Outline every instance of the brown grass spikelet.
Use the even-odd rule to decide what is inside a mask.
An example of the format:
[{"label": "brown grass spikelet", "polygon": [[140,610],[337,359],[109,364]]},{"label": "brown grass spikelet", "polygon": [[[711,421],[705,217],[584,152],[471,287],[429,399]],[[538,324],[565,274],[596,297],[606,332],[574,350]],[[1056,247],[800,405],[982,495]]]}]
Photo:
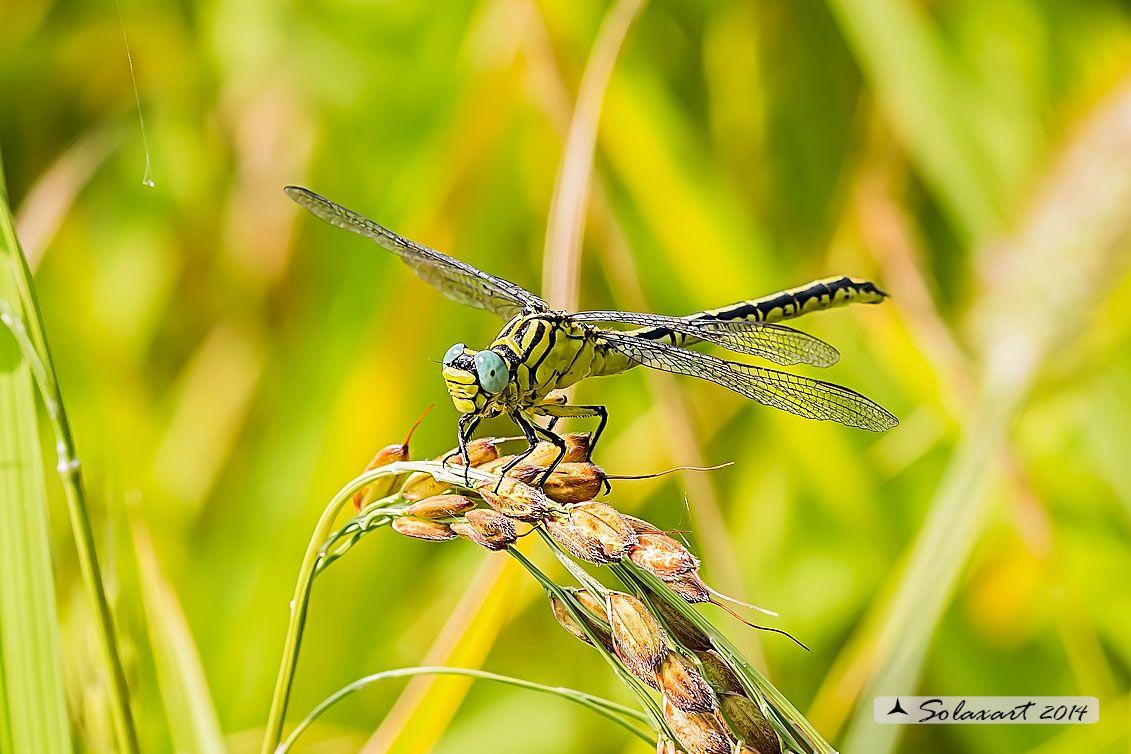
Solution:
[{"label": "brown grass spikelet", "polygon": [[727,730],[711,712],[686,712],[682,710],[665,697],[663,701],[663,716],[679,742],[689,754],[732,754],[732,745]]},{"label": "brown grass spikelet", "polygon": [[579,530],[591,536],[600,542],[604,554],[613,560],[618,560],[628,553],[629,549],[637,543],[638,537],[636,533],[620,513],[607,504],[595,501],[589,501],[571,506],[569,514],[571,523]]},{"label": "brown grass spikelet", "polygon": [[[539,520],[550,511],[551,501],[537,488],[515,479],[505,477],[500,480],[493,480],[477,483],[476,489],[487,504],[500,513],[514,519],[531,522]],[[498,483],[498,493],[494,490]]]},{"label": "brown grass spikelet", "polygon": [[657,595],[652,601],[656,612],[671,636],[677,640],[683,647],[695,652],[710,650],[713,646],[711,639],[680,613],[661,596]]},{"label": "brown grass spikelet", "polygon": [[717,702],[721,713],[732,731],[750,747],[747,751],[763,754],[777,754],[781,751],[780,742],[771,725],[756,703],[747,696],[737,676],[726,660],[718,653],[712,650],[696,653],[706,679],[717,691]]},{"label": "brown grass spikelet", "polygon": [[462,495],[449,494],[429,497],[413,503],[404,510],[406,514],[420,518],[440,518],[459,515],[476,507],[476,502]]},{"label": "brown grass spikelet", "polygon": [[543,490],[551,499],[563,504],[576,503],[589,500],[598,494],[606,477],[600,467],[588,462],[560,463],[543,484]]},{"label": "brown grass spikelet", "polygon": [[551,538],[573,556],[588,562],[603,564],[614,562],[616,558],[610,558],[605,552],[600,541],[588,533],[577,528],[568,517],[558,516],[547,516],[543,521],[545,529]]},{"label": "brown grass spikelet", "polygon": [[679,754],[680,751],[677,745],[674,741],[665,739],[659,739],[657,742],[656,754]]},{"label": "brown grass spikelet", "polygon": [[398,517],[393,520],[391,525],[394,530],[403,535],[419,539],[434,541],[442,541],[454,538],[456,534],[449,525],[438,521],[406,517]]},{"label": "brown grass spikelet", "polygon": [[670,578],[663,579],[670,588],[682,597],[687,602],[693,604],[712,602],[712,595],[706,585],[699,577],[696,572],[692,571]]},{"label": "brown grass spikelet", "polygon": [[685,546],[665,534],[654,532],[638,533],[638,543],[629,550],[629,558],[637,565],[663,579],[675,578],[698,569],[698,561]]},{"label": "brown grass spikelet", "polygon": [[474,527],[470,524],[466,522],[452,522],[449,527],[458,535],[486,549],[494,551],[506,549],[507,544],[490,540],[482,534]]},{"label": "brown grass spikelet", "polygon": [[748,746],[744,751],[759,754],[780,754],[781,750],[780,740],[768,720],[754,701],[743,695],[725,693],[718,696],[718,702],[721,714],[731,731]]},{"label": "brown grass spikelet", "polygon": [[[590,436],[586,433],[572,433],[561,436],[565,444],[565,453],[560,463],[578,463],[587,461],[590,444]],[[557,458],[560,451],[550,442],[539,442],[528,456],[524,459],[525,463],[545,468]]]},{"label": "brown grass spikelet", "polygon": [[[381,478],[355,492],[353,496],[353,502],[356,510],[360,512],[369,503],[387,496],[400,487],[407,480],[405,475],[389,475]],[[381,449],[374,457],[365,468],[364,472],[398,461],[406,461],[410,459],[409,444],[415,431],[433,406],[429,405],[411,427],[403,443],[389,445]]]},{"label": "brown grass spikelet", "polygon": [[641,601],[633,596],[622,592],[610,591],[606,599],[606,610],[614,640],[615,650],[627,669],[641,679],[655,684],[655,674],[668,653],[667,637],[663,629]]},{"label": "brown grass spikelet", "polygon": [[[604,612],[594,615],[581,596],[588,597],[590,602],[599,606],[586,590],[570,589],[571,594],[582,603],[586,613],[583,617],[589,629],[603,646],[611,652],[615,651],[609,625],[604,619]],[[580,640],[588,644],[593,644],[581,624],[576,620],[567,608],[564,602],[556,595],[551,595],[551,604],[554,615],[563,628]]]},{"label": "brown grass spikelet", "polygon": [[[438,495],[451,488],[451,484],[438,481],[425,472],[416,472],[409,476],[402,489],[402,494],[409,500],[418,500],[428,497]],[[481,438],[468,443],[468,455],[471,460],[471,467],[477,468],[498,458],[497,441],[493,438]],[[462,454],[457,453],[453,456],[446,454],[432,460],[442,461],[447,457],[449,466],[465,466]]]},{"label": "brown grass spikelet", "polygon": [[666,699],[685,712],[709,712],[715,708],[715,693],[694,663],[678,652],[670,651],[663,661],[657,674],[657,681],[659,689]]},{"label": "brown grass spikelet", "polygon": [[661,530],[649,522],[639,518],[626,514],[621,513],[622,517],[638,534],[647,533],[657,533]]},{"label": "brown grass spikelet", "polygon": [[723,657],[717,652],[713,650],[696,651],[696,655],[700,662],[704,674],[708,682],[719,691],[726,693],[745,694],[744,690],[737,676]]},{"label": "brown grass spikelet", "polygon": [[490,509],[476,508],[466,512],[465,516],[467,523],[477,530],[483,537],[500,546],[504,547],[516,541],[517,537],[516,529],[513,521],[502,514]]},{"label": "brown grass spikelet", "polygon": [[[359,511],[371,502],[391,494],[395,487],[399,477],[390,475],[378,479],[355,492],[352,499],[355,509]],[[364,472],[398,461],[405,461],[409,459],[409,451],[407,443],[389,445],[381,449],[373,458],[365,468]]]}]

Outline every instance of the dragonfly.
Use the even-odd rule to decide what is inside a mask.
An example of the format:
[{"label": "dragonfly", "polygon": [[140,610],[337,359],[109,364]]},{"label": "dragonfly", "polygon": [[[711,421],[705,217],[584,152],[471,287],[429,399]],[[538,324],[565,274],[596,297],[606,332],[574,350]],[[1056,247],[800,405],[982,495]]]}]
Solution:
[{"label": "dragonfly", "polygon": [[[283,190],[293,201],[330,225],[368,237],[406,263],[419,277],[456,302],[496,313],[508,321],[488,348],[477,351],[460,342],[450,347],[443,358],[443,380],[458,413],[458,449],[466,460],[468,444],[481,420],[506,415],[521,429],[529,447],[504,466],[501,477],[531,453],[540,440],[551,442],[558,450],[557,458],[547,466],[538,483],[544,484],[566,453],[566,443],[553,429],[561,418],[597,418],[587,453],[591,455],[609,419],[604,405],[571,405],[562,390],[588,377],[615,375],[639,366],[706,379],[765,405],[813,420],[827,420],[880,433],[897,425],[896,417],[863,395],[833,383],[725,358],[687,348],[698,343],[711,343],[733,352],[759,357],[779,365],[832,366],[840,357],[835,348],[819,339],[779,323],[783,320],[850,303],[880,303],[887,295],[871,282],[845,277],[824,279],[762,297],[680,317],[612,310],[569,312],[553,310],[544,300],[520,286],[399,235],[365,217],[307,189],[289,185]],[[635,325],[635,329],[621,330],[603,326],[613,323]],[[547,416],[546,427],[536,420]]]}]

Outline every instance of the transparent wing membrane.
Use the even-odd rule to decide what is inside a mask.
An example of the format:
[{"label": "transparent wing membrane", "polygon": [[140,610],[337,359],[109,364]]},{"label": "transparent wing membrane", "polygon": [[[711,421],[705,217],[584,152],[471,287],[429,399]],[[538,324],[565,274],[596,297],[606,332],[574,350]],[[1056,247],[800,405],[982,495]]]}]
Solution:
[{"label": "transparent wing membrane", "polygon": [[589,311],[569,315],[572,320],[592,322],[620,322],[665,329],[719,345],[735,352],[759,356],[780,365],[793,365],[802,363],[825,368],[839,361],[839,354],[834,347],[817,338],[783,325],[743,320],[693,319],[652,314],[615,311]]},{"label": "transparent wing membrane", "polygon": [[320,219],[332,225],[370,238],[383,248],[399,256],[421,278],[453,300],[463,304],[492,311],[507,319],[512,317],[525,307],[531,306],[545,310],[548,306],[541,299],[518,285],[486,273],[475,267],[405,238],[350,210],[304,188],[289,186],[283,190],[291,199]]},{"label": "transparent wing membrane", "polygon": [[856,392],[834,384],[764,368],[721,359],[714,356],[652,340],[643,339],[627,333],[605,331],[601,335],[611,347],[640,364],[664,371],[697,377],[717,383],[763,404],[810,419],[835,421],[846,425],[879,432],[898,425],[897,419],[883,408]]}]

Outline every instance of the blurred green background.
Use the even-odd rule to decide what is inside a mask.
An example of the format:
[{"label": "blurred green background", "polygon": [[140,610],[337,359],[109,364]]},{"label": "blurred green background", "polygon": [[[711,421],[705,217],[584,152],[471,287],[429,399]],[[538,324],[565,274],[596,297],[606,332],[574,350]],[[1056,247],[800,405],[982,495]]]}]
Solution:
[{"label": "blurred green background", "polygon": [[[544,256],[564,147],[573,127],[581,166],[590,162],[573,108],[596,42],[634,2],[491,0],[437,4],[340,0],[150,3],[101,3],[5,0],[0,13],[0,140],[22,241],[31,261],[96,510],[100,550],[117,616],[145,750],[258,751],[299,561],[320,509],[383,445],[399,440],[427,404],[437,404],[412,441],[419,457],[439,455],[454,442],[454,416],[437,363],[452,342],[486,346],[501,323],[440,297],[389,254],[298,212],[280,188],[302,183],[402,233],[538,291],[579,274],[580,306],[689,313],[835,274],[872,278],[893,295],[887,304],[813,315],[797,324],[843,351],[827,378],[861,391],[901,416],[902,426],[883,436],[778,414],[707,383],[636,372],[580,385],[580,400],[608,404],[612,419],[599,462],[612,473],[638,474],[678,464],[736,462],[723,472],[616,484],[611,501],[668,529],[687,529],[713,585],[773,609],[811,651],[731,622],[735,639],[830,740],[845,752],[1128,752],[1131,639],[1131,242],[1131,7],[1126,2],[1037,0],[774,0],[644,4],[624,37],[605,35],[603,54],[619,54],[608,81],[592,75],[600,110],[580,267],[557,251]],[[603,661],[556,626],[538,588],[504,561],[466,543],[429,544],[378,533],[316,582],[290,719],[362,674],[419,662],[468,665],[624,699]],[[645,750],[613,725],[556,699],[450,679],[375,686],[337,708],[304,738],[306,752],[612,752]],[[912,694],[1080,694],[1101,698],[1101,722],[1093,726],[874,726],[873,695]],[[113,750],[93,631],[57,489],[52,519],[68,697],[84,751]],[[142,185],[146,158],[122,32],[132,53],[155,187]]]}]

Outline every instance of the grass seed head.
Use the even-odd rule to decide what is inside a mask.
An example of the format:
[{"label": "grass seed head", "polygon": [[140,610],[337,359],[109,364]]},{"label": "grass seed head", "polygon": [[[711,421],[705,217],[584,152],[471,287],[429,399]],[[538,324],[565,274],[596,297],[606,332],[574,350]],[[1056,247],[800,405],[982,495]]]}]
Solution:
[{"label": "grass seed head", "polygon": [[605,554],[601,541],[575,526],[569,517],[547,516],[544,520],[544,527],[551,538],[568,552],[575,557],[593,563],[604,564],[616,561]]},{"label": "grass seed head", "polygon": [[491,480],[478,483],[475,487],[482,497],[492,508],[506,516],[523,521],[538,521],[550,511],[550,501],[540,490],[528,484],[505,476],[499,485],[499,492],[495,492],[496,480]]},{"label": "grass seed head", "polygon": [[575,505],[570,508],[570,521],[575,528],[599,541],[605,555],[612,560],[619,560],[638,542],[637,534],[620,513],[607,504],[595,501],[590,501]]},{"label": "grass seed head", "polygon": [[660,529],[649,522],[639,518],[626,514],[621,513],[622,516],[638,534],[647,533],[655,533],[660,532]]},{"label": "grass seed head", "polygon": [[[369,503],[387,496],[392,493],[395,488],[399,477],[390,475],[378,479],[355,492],[352,499],[355,508],[358,512]],[[365,468],[364,472],[398,461],[405,461],[409,459],[409,451],[407,442],[402,444],[392,444],[381,449],[374,457]]]},{"label": "grass seed head", "polygon": [[657,745],[656,754],[680,754],[680,750],[675,742],[671,740],[659,739]]},{"label": "grass seed head", "polygon": [[706,650],[696,652],[706,678],[710,684],[724,693],[733,694],[746,694],[737,676],[722,655],[713,650]]},{"label": "grass seed head", "polygon": [[646,605],[634,596],[610,590],[606,599],[606,610],[614,640],[615,650],[627,669],[639,678],[655,685],[655,674],[668,653],[667,638],[662,628],[649,611]]},{"label": "grass seed head", "polygon": [[589,462],[563,462],[556,468],[543,485],[543,489],[547,496],[558,503],[567,504],[590,500],[598,494],[605,479],[605,475],[599,467]]},{"label": "grass seed head", "polygon": [[703,582],[698,576],[696,572],[692,571],[673,578],[664,578],[665,583],[688,602],[693,604],[711,602],[712,600],[711,593]]},{"label": "grass seed head", "polygon": [[454,538],[456,534],[449,525],[438,521],[406,517],[396,517],[391,525],[394,530],[403,535],[419,539],[435,541],[442,541]]},{"label": "grass seed head", "polygon": [[467,523],[477,530],[485,538],[504,548],[517,540],[517,533],[513,521],[502,514],[490,509],[477,508],[466,512],[465,516]]},{"label": "grass seed head", "polygon": [[771,725],[756,703],[745,696],[733,694],[722,694],[718,698],[721,713],[726,723],[735,736],[745,742],[747,748],[738,750],[750,754],[780,754],[781,746],[779,738]]},{"label": "grass seed head", "polygon": [[[438,481],[425,472],[415,472],[409,476],[402,489],[402,493],[407,500],[420,500],[428,497],[440,495],[453,486],[449,483]],[[477,468],[498,458],[498,449],[494,438],[481,438],[468,443],[468,455],[471,459],[471,467]],[[447,454],[433,459],[439,461],[448,458],[448,464],[457,467],[465,465],[462,454],[457,453],[449,459]]]},{"label": "grass seed head", "polygon": [[665,697],[663,701],[663,716],[678,740],[688,754],[732,754],[732,745],[726,729],[711,712],[686,712],[682,710]]},{"label": "grass seed head", "polygon": [[454,522],[449,526],[456,534],[475,543],[476,544],[489,550],[496,551],[506,549],[507,545],[489,539],[482,534],[470,524],[465,522]]},{"label": "grass seed head", "polygon": [[697,569],[699,565],[697,560],[686,547],[671,537],[661,533],[646,532],[638,534],[638,542],[629,552],[630,559],[637,565],[653,573],[662,579],[675,578]]},{"label": "grass seed head", "polygon": [[713,646],[710,638],[699,629],[673,607],[664,597],[657,595],[652,601],[658,614],[669,633],[684,647],[695,652],[710,650]]},{"label": "grass seed head", "polygon": [[695,664],[678,652],[670,651],[663,661],[657,674],[659,689],[666,699],[685,712],[711,712],[715,706],[715,698],[714,691],[704,678]]},{"label": "grass seed head", "polygon": [[420,500],[408,506],[405,512],[409,515],[421,518],[440,518],[459,515],[476,507],[476,502],[464,496],[452,494],[433,496]]},{"label": "grass seed head", "polygon": [[[554,615],[563,628],[580,640],[591,645],[592,642],[581,624],[575,619],[562,600],[556,595],[551,595],[551,604]],[[599,616],[595,615],[591,617],[587,615],[583,617],[589,629],[603,646],[610,652],[615,652],[609,626],[604,620],[603,611]],[[582,594],[592,597],[583,590],[570,590],[574,597],[579,599]],[[583,603],[586,612],[590,612],[589,606]]]}]

